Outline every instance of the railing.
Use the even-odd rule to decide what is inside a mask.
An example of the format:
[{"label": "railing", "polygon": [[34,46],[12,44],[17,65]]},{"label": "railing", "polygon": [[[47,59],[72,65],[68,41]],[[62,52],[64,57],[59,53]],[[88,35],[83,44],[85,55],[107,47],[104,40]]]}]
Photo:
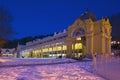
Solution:
[{"label": "railing", "polygon": [[120,72],[120,57],[118,56],[114,57],[116,56],[101,55],[97,55],[95,60],[95,57],[93,61],[94,65],[94,68],[96,73],[104,77],[109,80],[120,80],[120,74],[119,76]]}]

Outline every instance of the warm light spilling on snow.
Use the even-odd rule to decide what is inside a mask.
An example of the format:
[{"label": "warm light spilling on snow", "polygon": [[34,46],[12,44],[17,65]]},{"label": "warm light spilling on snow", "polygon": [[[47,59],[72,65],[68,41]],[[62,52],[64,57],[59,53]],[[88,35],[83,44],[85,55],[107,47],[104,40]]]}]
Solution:
[{"label": "warm light spilling on snow", "polygon": [[6,62],[6,60],[4,59],[0,59],[0,62]]},{"label": "warm light spilling on snow", "polygon": [[[31,64],[33,65],[37,63],[38,65],[38,63],[42,64],[63,62],[67,62],[67,63],[61,64],[44,65],[40,66],[42,65],[32,66],[25,66],[11,67],[5,68],[3,67],[0,71],[0,80],[106,80],[102,78],[89,72],[90,71],[91,71],[93,67],[91,66],[92,62],[77,62],[68,64],[68,61],[69,62],[73,62],[76,60],[70,59],[51,59],[53,58],[49,59],[31,59],[25,58],[27,59],[23,58],[25,59],[5,59],[9,61],[11,60],[11,62],[9,62],[5,65],[18,65],[23,64],[21,65],[27,64]],[[1,59],[0,60],[4,60],[3,61],[5,60]],[[5,61],[4,65],[6,63]],[[0,65],[1,66],[4,64]]]}]

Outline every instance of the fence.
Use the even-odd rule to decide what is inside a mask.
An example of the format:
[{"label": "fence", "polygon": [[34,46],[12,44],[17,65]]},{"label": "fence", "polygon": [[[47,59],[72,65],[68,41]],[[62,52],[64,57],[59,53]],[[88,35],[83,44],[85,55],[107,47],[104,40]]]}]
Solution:
[{"label": "fence", "polygon": [[95,57],[93,61],[94,63],[94,68],[96,73],[104,77],[109,80],[120,80],[120,57],[116,57],[105,55],[97,55],[96,60]]}]

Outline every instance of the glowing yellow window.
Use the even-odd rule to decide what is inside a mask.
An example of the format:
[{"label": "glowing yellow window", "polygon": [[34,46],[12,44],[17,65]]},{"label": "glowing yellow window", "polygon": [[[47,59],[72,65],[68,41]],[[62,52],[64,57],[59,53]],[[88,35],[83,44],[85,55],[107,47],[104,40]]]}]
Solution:
[{"label": "glowing yellow window", "polygon": [[75,45],[75,49],[82,49],[82,43],[76,43]]},{"label": "glowing yellow window", "polygon": [[57,47],[58,51],[62,50],[61,46],[59,46]]},{"label": "glowing yellow window", "polygon": [[52,52],[52,48],[49,48],[49,52]]},{"label": "glowing yellow window", "polygon": [[67,46],[65,45],[63,45],[63,50],[66,50],[67,48]]},{"label": "glowing yellow window", "polygon": [[53,51],[56,51],[56,47],[53,47]]}]

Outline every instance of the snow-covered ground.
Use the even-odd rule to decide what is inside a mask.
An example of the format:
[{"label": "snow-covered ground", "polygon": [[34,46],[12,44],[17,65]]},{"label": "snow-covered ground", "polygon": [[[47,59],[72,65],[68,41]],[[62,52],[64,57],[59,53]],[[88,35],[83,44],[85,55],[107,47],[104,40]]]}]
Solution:
[{"label": "snow-covered ground", "polygon": [[77,61],[72,59],[62,58],[61,59],[59,58],[55,59],[57,58],[10,58],[12,59],[6,58],[2,58],[4,59],[0,59],[0,67],[7,67],[20,66],[29,66],[34,64],[35,65],[44,65],[48,64],[46,65],[50,64],[54,64],[67,63],[77,62]]},{"label": "snow-covered ground", "polygon": [[[92,62],[75,62],[75,60],[69,59],[6,59],[5,62],[0,63],[0,65],[4,65],[7,64],[6,66],[8,66],[8,64],[14,65],[16,64],[14,63],[19,64],[19,66],[15,67],[5,67],[1,66],[0,69],[0,80],[106,80],[102,78],[92,73],[91,73],[93,69],[92,69],[93,67]],[[24,64],[32,64],[34,65],[27,66],[20,66],[20,65],[23,61]],[[52,64],[52,63],[56,63],[57,62],[65,62],[62,64]],[[50,63],[53,65],[47,65],[47,63]],[[36,63],[37,61],[37,63],[38,65],[35,65]],[[46,64],[44,65],[43,65],[44,62]],[[41,62],[42,64],[41,66],[41,64]],[[71,63],[72,62],[74,63]],[[40,63],[40,64],[39,64],[38,63]]]}]

